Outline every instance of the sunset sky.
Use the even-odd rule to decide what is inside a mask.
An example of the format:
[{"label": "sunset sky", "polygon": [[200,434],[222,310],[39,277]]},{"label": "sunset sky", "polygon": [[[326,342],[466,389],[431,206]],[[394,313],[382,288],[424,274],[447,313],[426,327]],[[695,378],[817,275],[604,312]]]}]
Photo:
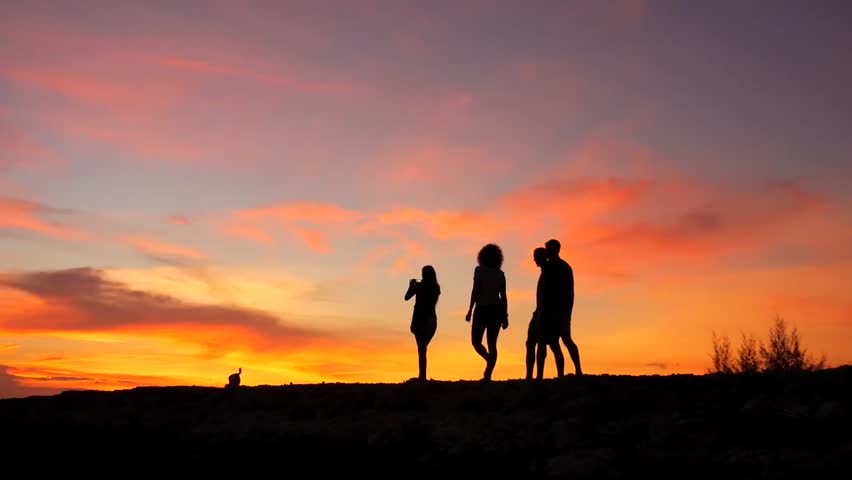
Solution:
[{"label": "sunset sky", "polygon": [[777,313],[799,329],[805,347],[836,365],[852,362],[852,81],[850,3],[839,1],[427,1],[0,1],[0,398],[80,388],[111,389],[147,385],[221,385],[241,366],[245,385],[322,382],[400,382],[417,375],[417,355],[409,325],[413,304],[402,299],[410,279],[426,264],[435,266],[443,292],[438,305],[438,331],[429,350],[429,376],[439,380],[478,379],[485,365],[470,345],[466,312],[478,248],[492,241],[504,248],[511,326],[501,334],[495,380],[523,377],[525,339],[538,272],[532,261],[532,249],[557,237],[577,279],[573,330],[587,374],[703,373],[709,367],[712,331],[738,339],[742,331],[764,337]]}]

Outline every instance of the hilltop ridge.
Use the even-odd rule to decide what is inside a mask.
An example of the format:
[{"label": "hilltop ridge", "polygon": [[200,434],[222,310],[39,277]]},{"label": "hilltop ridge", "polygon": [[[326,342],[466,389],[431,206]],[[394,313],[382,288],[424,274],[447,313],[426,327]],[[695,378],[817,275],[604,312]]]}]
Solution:
[{"label": "hilltop ridge", "polygon": [[852,366],[792,374],[631,376],[591,375],[544,381],[441,382],[390,384],[331,384],[240,387],[236,390],[207,387],[144,387],[112,392],[76,391],[45,397],[0,400],[0,421],[6,438],[15,439],[5,451],[11,459],[35,450],[63,463],[66,469],[83,468],[80,455],[130,464],[136,469],[191,468],[197,472],[227,468],[232,458],[241,469],[281,469],[326,474],[459,478],[485,475],[526,478],[635,478],[644,474],[698,478],[800,478],[852,468],[852,423],[847,406],[852,404]]}]

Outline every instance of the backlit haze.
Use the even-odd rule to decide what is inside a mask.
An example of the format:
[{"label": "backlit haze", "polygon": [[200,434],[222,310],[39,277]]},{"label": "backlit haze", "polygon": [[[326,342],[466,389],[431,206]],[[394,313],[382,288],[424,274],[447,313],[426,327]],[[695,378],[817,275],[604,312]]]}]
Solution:
[{"label": "backlit haze", "polygon": [[501,333],[495,380],[523,377],[524,343],[538,274],[531,251],[551,237],[563,241],[563,256],[575,269],[577,295],[573,330],[587,374],[703,373],[710,364],[711,333],[765,335],[777,313],[799,329],[805,347],[836,365],[852,361],[852,188],[852,41],[849,2],[509,1],[27,1],[0,0],[0,384],[0,397],[40,394],[78,388],[111,389],[147,385],[223,385],[240,366],[244,385],[327,382],[400,382],[417,374],[416,344],[408,330],[413,303],[402,300],[408,284],[426,263],[435,266],[443,292],[438,305],[438,331],[429,349],[429,376],[439,380],[478,379],[486,363],[471,348],[465,315],[478,248],[493,241],[504,249],[510,308],[509,329]]}]

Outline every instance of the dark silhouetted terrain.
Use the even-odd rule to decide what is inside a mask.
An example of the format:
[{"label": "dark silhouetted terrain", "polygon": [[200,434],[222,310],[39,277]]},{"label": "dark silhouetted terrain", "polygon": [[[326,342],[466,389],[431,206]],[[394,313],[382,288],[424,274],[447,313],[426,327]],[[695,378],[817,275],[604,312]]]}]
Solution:
[{"label": "dark silhouetted terrain", "polygon": [[852,366],[784,376],[589,376],[535,384],[520,381],[490,382],[431,382],[427,384],[341,384],[241,387],[235,390],[195,387],[140,388],[114,392],[68,392],[54,396],[0,401],[0,422],[6,445],[2,451],[8,459],[31,458],[68,471],[93,472],[118,469],[126,472],[157,471],[164,475],[180,467],[198,473],[236,469],[275,477],[331,475],[414,478],[480,478],[491,473],[498,478],[641,478],[646,474],[685,478],[813,478],[817,475],[845,476],[852,466],[852,423],[849,412],[852,401]]}]

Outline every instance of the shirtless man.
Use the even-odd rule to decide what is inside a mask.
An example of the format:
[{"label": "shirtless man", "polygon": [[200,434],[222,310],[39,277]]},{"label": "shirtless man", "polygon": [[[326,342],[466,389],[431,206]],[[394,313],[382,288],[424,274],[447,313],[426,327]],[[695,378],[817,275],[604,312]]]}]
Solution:
[{"label": "shirtless man", "polygon": [[573,268],[559,256],[561,247],[559,240],[553,239],[546,241],[545,245],[550,273],[548,280],[553,280],[547,289],[548,303],[548,313],[554,316],[553,320],[558,327],[558,333],[566,347],[574,365],[576,376],[582,376],[582,372],[578,347],[571,337],[571,325],[575,294]]}]

